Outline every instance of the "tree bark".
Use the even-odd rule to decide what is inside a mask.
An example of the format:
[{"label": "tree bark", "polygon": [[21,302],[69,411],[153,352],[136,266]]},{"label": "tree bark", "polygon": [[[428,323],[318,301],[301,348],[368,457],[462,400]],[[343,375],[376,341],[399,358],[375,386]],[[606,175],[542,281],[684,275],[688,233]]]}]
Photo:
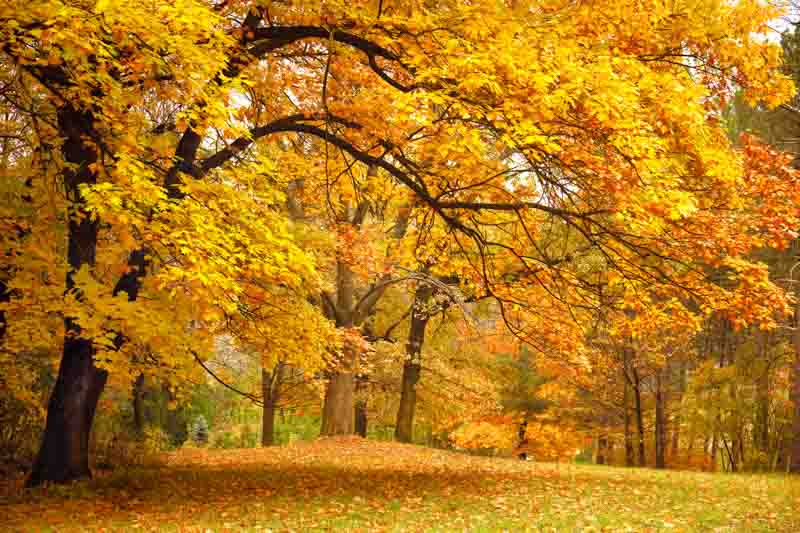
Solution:
[{"label": "tree bark", "polygon": [[[6,282],[0,277],[0,304],[9,303],[11,296],[11,291],[9,291]],[[0,310],[0,343],[5,335],[7,324],[6,316],[4,310]],[[10,272],[3,273],[10,276]]]},{"label": "tree bark", "polygon": [[718,441],[718,437],[716,428],[712,436],[711,455],[711,471],[714,472],[717,470],[717,461]]},{"label": "tree bark", "polygon": [[185,415],[182,407],[176,407],[177,398],[173,389],[168,382],[162,382],[162,388],[166,401],[165,428],[170,440],[173,445],[178,446],[184,443],[188,437]]},{"label": "tree bark", "polygon": [[631,420],[629,404],[629,386],[626,381],[624,392],[624,401],[625,405],[624,410],[624,436],[625,458],[625,464],[628,468],[634,466],[635,461],[634,456],[634,451],[631,432]]},{"label": "tree bark", "polygon": [[794,412],[792,422],[791,438],[789,448],[788,471],[796,474],[800,474],[800,298],[798,298],[795,311],[795,328],[793,339],[795,354],[795,360],[793,364],[793,374],[790,395],[791,402],[794,408]]},{"label": "tree bark", "polygon": [[[353,346],[344,346],[340,365],[332,374],[326,388],[323,411],[321,434],[325,436],[342,435],[352,435],[355,430],[355,407],[354,403],[355,381],[354,369],[357,355]],[[344,328],[352,328],[354,324],[353,318],[354,302],[354,284],[352,271],[347,264],[342,261],[337,261],[337,290],[336,319],[337,327]]]},{"label": "tree bark", "polygon": [[283,363],[278,363],[271,373],[262,368],[262,394],[263,398],[262,421],[262,427],[261,446],[273,446],[275,442],[274,432],[275,424],[275,413],[279,404],[284,368]]},{"label": "tree bark", "polygon": [[141,372],[135,380],[132,388],[133,402],[133,412],[134,430],[137,436],[140,437],[144,435],[145,424],[144,405],[144,376]]},{"label": "tree bark", "polygon": [[363,438],[367,437],[368,422],[367,403],[364,399],[357,401],[355,407],[355,433]]},{"label": "tree bark", "polygon": [[666,439],[665,417],[664,410],[664,397],[662,373],[660,369],[656,374],[655,409],[655,429],[654,433],[655,439],[655,468],[662,469],[666,467],[665,457]]},{"label": "tree bark", "polygon": [[529,416],[528,412],[525,412],[518,428],[517,437],[518,444],[517,447],[520,451],[518,454],[518,458],[522,460],[528,460],[528,452],[527,450],[528,440],[526,436],[529,422]]},{"label": "tree bark", "polygon": [[353,373],[340,371],[333,374],[327,386],[323,411],[323,419],[321,431],[321,435],[325,436],[346,435],[354,435],[355,427],[354,422],[355,418],[354,397],[355,382]]},{"label": "tree bark", "polygon": [[643,468],[646,465],[645,444],[645,437],[643,419],[643,412],[641,398],[641,381],[635,368],[633,369],[634,383],[634,392],[635,410],[637,427],[638,449],[638,465]]},{"label": "tree bark", "polygon": [[[32,471],[27,481],[27,486],[35,486],[45,482],[65,483],[72,480],[91,476],[89,465],[89,437],[97,403],[107,380],[107,372],[99,369],[94,364],[94,348],[90,339],[83,338],[78,324],[68,316],[65,320],[66,334],[57,380],[49,400],[46,424],[41,445]],[[58,126],[63,137],[62,152],[65,162],[71,164],[63,173],[66,193],[72,207],[67,230],[68,242],[67,254],[69,269],[66,280],[66,290],[75,289],[74,275],[81,267],[94,267],[99,223],[88,216],[80,190],[81,186],[94,184],[97,178],[90,166],[98,161],[97,149],[87,140],[94,137],[94,119],[90,112],[77,110],[65,103],[57,112]]]},{"label": "tree bark", "polygon": [[262,420],[262,426],[261,445],[265,447],[270,446],[274,444],[274,433],[275,411],[275,406],[273,402],[272,391],[272,374],[262,367],[262,395],[263,399]]},{"label": "tree bark", "polygon": [[623,354],[623,406],[624,428],[625,464],[628,468],[634,466],[634,451],[631,432],[630,394],[629,362],[630,354],[626,347]]},{"label": "tree bark", "polygon": [[609,444],[608,437],[606,433],[600,433],[597,438],[597,451],[595,461],[596,464],[600,465],[604,465],[608,464],[608,458]]},{"label": "tree bark", "polygon": [[672,462],[678,459],[679,449],[681,419],[681,405],[687,386],[687,367],[685,362],[681,362],[678,368],[679,376],[679,382],[678,393],[673,405],[677,406],[675,409],[676,413],[672,423],[671,445],[670,456]]},{"label": "tree bark", "polygon": [[413,424],[416,402],[416,387],[420,377],[422,348],[424,343],[426,327],[430,317],[427,308],[433,292],[431,287],[427,285],[420,285],[416,289],[409,330],[408,342],[406,346],[406,359],[403,369],[400,404],[398,409],[395,432],[395,438],[400,442],[413,442]]}]

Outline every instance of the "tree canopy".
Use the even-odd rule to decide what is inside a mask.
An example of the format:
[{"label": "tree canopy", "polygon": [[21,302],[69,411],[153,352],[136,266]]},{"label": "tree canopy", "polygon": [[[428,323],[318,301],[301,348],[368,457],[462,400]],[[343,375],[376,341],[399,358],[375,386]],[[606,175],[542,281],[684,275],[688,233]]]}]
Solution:
[{"label": "tree canopy", "polygon": [[[795,84],[782,68],[783,49],[766,35],[779,11],[756,0],[679,2],[538,0],[532,1],[210,1],[9,0],[0,9],[0,175],[2,179],[1,376],[14,396],[26,400],[36,365],[58,365],[43,444],[30,483],[88,476],[88,437],[98,399],[107,383],[125,387],[142,375],[156,377],[177,390],[210,372],[218,382],[227,380],[208,365],[224,336],[270,371],[286,364],[313,379],[327,379],[324,432],[351,432],[359,383],[369,383],[376,342],[397,342],[396,324],[409,322],[402,406],[412,418],[427,323],[468,325],[486,333],[496,320],[553,375],[609,404],[617,400],[610,384],[620,372],[638,388],[638,372],[669,367],[679,347],[692,346],[709,320],[721,320],[732,330],[774,331],[792,316],[794,299],[756,252],[785,249],[798,237],[800,182],[791,158],[750,135],[731,140],[727,118],[733,97],[764,110],[787,104]],[[500,398],[502,385],[485,369],[486,396]],[[385,302],[394,301],[410,310],[389,320]]]}]

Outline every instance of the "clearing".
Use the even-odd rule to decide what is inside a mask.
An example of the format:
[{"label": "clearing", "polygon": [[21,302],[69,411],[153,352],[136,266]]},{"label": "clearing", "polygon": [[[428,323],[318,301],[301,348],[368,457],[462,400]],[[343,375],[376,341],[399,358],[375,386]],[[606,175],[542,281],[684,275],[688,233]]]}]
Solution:
[{"label": "clearing", "polygon": [[32,531],[123,530],[240,531],[340,529],[366,531],[523,531],[527,530],[586,531],[800,531],[800,479],[785,476],[712,474],[525,462],[510,459],[477,457],[413,446],[356,439],[324,439],[268,449],[215,450],[189,449],[167,455],[163,466],[116,471],[76,485],[22,491],[21,479],[5,485],[0,497],[0,529]]}]

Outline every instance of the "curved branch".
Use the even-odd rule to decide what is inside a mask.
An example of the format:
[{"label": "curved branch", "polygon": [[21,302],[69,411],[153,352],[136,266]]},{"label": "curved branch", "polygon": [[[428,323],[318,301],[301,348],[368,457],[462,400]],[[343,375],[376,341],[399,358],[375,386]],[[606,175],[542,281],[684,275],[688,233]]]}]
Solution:
[{"label": "curved branch", "polygon": [[195,351],[191,350],[191,352],[197,363],[211,376],[219,383],[228,389],[250,400],[257,405],[263,405],[262,400],[258,397],[240,390],[227,383],[219,377],[205,364]]}]

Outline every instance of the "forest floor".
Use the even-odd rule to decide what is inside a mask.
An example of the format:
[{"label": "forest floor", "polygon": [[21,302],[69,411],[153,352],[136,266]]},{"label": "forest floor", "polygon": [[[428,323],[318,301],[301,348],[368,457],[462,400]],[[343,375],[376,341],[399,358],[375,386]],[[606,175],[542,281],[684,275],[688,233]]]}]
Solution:
[{"label": "forest floor", "polygon": [[511,459],[478,457],[400,444],[352,439],[324,439],[269,449],[216,450],[186,449],[166,456],[163,465],[101,473],[93,481],[23,491],[20,480],[6,482],[0,497],[0,530],[25,531],[272,531],[343,530],[368,531],[726,531],[800,531],[800,479],[779,475],[730,475],[526,462]]}]

